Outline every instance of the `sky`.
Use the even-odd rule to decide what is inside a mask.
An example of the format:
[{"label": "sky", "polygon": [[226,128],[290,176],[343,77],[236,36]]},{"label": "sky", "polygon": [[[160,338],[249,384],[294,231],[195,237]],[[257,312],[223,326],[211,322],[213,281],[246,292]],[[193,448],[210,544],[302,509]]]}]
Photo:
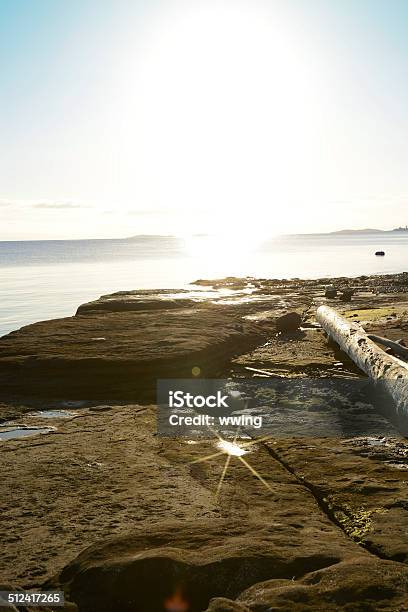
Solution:
[{"label": "sky", "polygon": [[0,0],[0,240],[119,237],[140,234],[182,234],[212,233],[250,237],[255,240],[281,233],[301,233],[370,227],[389,229],[408,222],[408,2],[404,0],[77,0]]}]

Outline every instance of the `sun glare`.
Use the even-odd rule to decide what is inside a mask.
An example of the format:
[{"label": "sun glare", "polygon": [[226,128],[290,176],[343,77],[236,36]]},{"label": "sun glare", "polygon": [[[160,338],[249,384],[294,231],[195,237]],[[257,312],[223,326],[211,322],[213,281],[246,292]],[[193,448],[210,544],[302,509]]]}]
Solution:
[{"label": "sun glare", "polygon": [[218,444],[217,442],[217,447],[223,452],[228,455],[240,457],[244,455],[247,451],[243,448],[238,445],[238,444],[230,442],[226,440],[219,440]]},{"label": "sun glare", "polygon": [[250,240],[250,238],[243,235],[229,235],[227,231],[226,235],[196,235],[184,237],[184,247],[187,254],[193,257],[204,257],[211,260],[227,259],[231,258],[238,259],[248,254],[254,247],[257,243]]},{"label": "sun glare", "polygon": [[[262,2],[241,1],[217,3],[210,0],[202,4],[174,3],[154,20],[144,40],[142,57],[132,66],[126,65],[127,103],[130,107],[121,119],[129,150],[123,149],[122,184],[131,194],[134,189],[136,166],[138,185],[153,208],[176,211],[169,223],[177,222],[178,233],[196,232],[213,233],[223,229],[248,235],[261,227],[271,235],[282,230],[291,212],[287,206],[297,198],[304,200],[304,183],[310,181],[311,149],[318,137],[312,131],[311,115],[315,108],[315,85],[304,47],[295,27],[289,27],[279,12],[273,18]],[[136,156],[136,150],[143,150],[143,156]],[[123,184],[128,173],[128,186]]]}]

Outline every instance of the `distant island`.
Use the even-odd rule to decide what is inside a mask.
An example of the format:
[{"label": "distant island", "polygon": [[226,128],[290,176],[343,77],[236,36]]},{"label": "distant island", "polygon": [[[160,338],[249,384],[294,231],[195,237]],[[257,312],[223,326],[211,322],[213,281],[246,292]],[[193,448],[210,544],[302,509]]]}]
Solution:
[{"label": "distant island", "polygon": [[340,230],[332,232],[328,232],[332,235],[351,234],[369,234],[378,233],[401,232],[408,232],[408,227],[407,225],[404,227],[400,227],[389,230],[383,230],[370,228],[360,229],[348,229]]},{"label": "distant island", "polygon": [[394,231],[392,230],[384,230],[368,228],[364,228],[366,229],[346,229],[330,232],[328,233],[332,235],[351,234],[368,234],[379,233],[383,233],[387,231]]},{"label": "distant island", "polygon": [[[393,229],[387,230],[373,228],[351,229],[344,229],[331,232],[326,232],[291,234],[282,234],[281,237],[300,236],[320,236],[325,235],[330,236],[353,235],[380,234],[398,232],[408,232],[408,226],[406,225],[405,227],[401,226]],[[125,238],[125,240],[141,240],[145,241],[154,240],[176,240],[180,239],[180,236],[172,235],[136,235]],[[201,234],[195,234],[191,237],[198,238],[210,237],[212,235],[203,233]]]}]

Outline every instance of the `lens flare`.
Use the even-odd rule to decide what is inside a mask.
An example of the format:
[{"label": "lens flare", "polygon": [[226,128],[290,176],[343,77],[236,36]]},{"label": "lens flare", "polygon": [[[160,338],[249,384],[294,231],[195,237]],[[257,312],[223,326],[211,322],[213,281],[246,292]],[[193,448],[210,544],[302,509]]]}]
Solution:
[{"label": "lens flare", "polygon": [[164,610],[167,612],[187,612],[190,610],[190,606],[188,602],[184,597],[182,593],[181,589],[177,588],[174,594],[167,598],[164,603]]},{"label": "lens flare", "polygon": [[217,444],[217,446],[220,450],[226,454],[239,457],[245,454],[247,451],[236,443],[230,442],[226,440],[220,440]]},{"label": "lens flare", "polygon": [[219,480],[216,492],[216,499],[218,499],[232,458],[235,457],[271,492],[273,491],[269,484],[253,466],[248,463],[242,456],[248,452],[246,449],[252,447],[253,445],[260,444],[270,439],[269,435],[264,437],[255,439],[240,445],[236,444],[236,441],[239,435],[239,430],[237,430],[233,443],[222,438],[217,431],[209,428],[218,439],[218,441],[216,445],[219,451],[203,457],[200,457],[190,462],[191,465],[206,462],[226,454],[227,458]]}]

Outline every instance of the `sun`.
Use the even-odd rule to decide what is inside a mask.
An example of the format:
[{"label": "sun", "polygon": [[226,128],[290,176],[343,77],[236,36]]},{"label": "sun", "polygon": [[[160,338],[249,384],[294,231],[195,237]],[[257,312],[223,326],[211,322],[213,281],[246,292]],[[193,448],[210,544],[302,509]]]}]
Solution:
[{"label": "sun", "polygon": [[[313,121],[318,89],[315,79],[319,72],[310,70],[309,50],[295,24],[284,11],[273,10],[264,3],[247,0],[206,1],[200,3],[170,2],[152,21],[138,44],[144,51],[139,54],[129,49],[123,68],[124,93],[121,120],[125,126],[122,148],[121,202],[133,201],[137,187],[137,201],[149,202],[167,215],[168,223],[176,216],[180,234],[195,233],[217,234],[210,248],[215,257],[248,252],[247,242],[241,240],[242,234],[251,242],[250,236],[264,231],[270,235],[283,231],[293,220],[293,202],[305,203],[305,184],[311,184],[312,151],[317,139]],[[191,250],[200,248],[201,241],[192,241]]]}]

